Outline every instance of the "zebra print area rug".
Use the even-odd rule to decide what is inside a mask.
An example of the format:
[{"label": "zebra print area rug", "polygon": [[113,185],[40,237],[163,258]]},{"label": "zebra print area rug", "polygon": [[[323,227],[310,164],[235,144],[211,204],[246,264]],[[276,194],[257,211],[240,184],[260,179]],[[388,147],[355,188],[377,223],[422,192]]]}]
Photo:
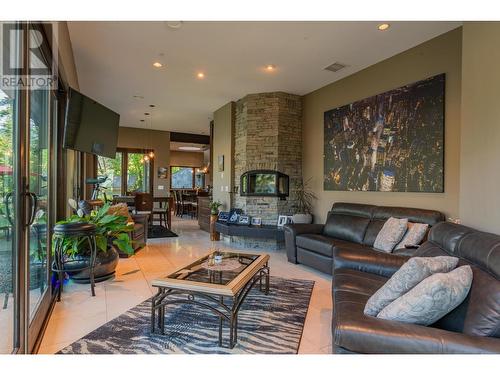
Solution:
[{"label": "zebra print area rug", "polygon": [[[247,297],[239,312],[238,319],[238,344],[232,349],[218,347],[218,317],[195,305],[172,305],[167,308],[166,317],[165,335],[150,334],[150,325],[151,303],[149,299],[95,330],[81,339],[63,349],[58,353],[67,354],[167,354],[171,353],[190,354],[297,354],[313,287],[315,281],[287,279],[270,277],[270,292],[267,296],[254,287]],[[228,325],[225,321],[223,332],[224,345],[227,345],[229,334]]]}]

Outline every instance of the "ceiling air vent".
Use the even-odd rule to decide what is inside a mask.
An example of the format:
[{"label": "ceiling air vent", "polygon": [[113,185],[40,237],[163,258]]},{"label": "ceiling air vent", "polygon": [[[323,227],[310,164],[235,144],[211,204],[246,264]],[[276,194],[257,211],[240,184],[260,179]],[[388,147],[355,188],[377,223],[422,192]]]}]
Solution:
[{"label": "ceiling air vent", "polygon": [[338,62],[336,62],[330,65],[323,69],[333,72],[336,72],[346,67],[347,66]]}]

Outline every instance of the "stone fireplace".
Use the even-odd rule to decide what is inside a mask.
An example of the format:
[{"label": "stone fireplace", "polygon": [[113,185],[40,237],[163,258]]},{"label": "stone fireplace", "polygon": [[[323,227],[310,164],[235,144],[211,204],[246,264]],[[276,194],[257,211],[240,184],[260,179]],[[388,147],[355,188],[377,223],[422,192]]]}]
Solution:
[{"label": "stone fireplace", "polygon": [[[261,217],[263,225],[277,225],[278,215],[292,215],[294,204],[294,189],[302,178],[302,156],[301,97],[283,92],[273,92],[269,93],[250,94],[236,102],[234,138],[234,191],[232,195],[232,207],[242,209],[244,213],[253,217]],[[240,184],[242,174],[253,170],[265,170],[276,171],[289,176],[289,187],[290,195],[285,198],[262,196],[246,196],[240,194]],[[275,248],[281,246],[274,240],[267,240],[238,237],[233,237],[231,241],[240,243],[252,247]]]}]

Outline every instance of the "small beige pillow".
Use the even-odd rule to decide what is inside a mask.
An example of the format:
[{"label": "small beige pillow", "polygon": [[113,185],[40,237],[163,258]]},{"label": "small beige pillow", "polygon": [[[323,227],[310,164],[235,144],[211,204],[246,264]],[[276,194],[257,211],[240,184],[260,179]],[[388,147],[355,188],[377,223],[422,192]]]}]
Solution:
[{"label": "small beige pillow", "polygon": [[134,223],[134,222],[129,212],[128,207],[126,203],[119,203],[114,205],[110,206],[107,212],[110,215],[118,215],[123,216],[127,218],[127,224]]},{"label": "small beige pillow", "polygon": [[395,249],[403,249],[407,246],[415,246],[420,244],[424,238],[427,232],[429,225],[420,223],[414,223],[408,222],[408,229],[402,240],[395,247]]},{"label": "small beige pillow", "polygon": [[407,229],[408,222],[407,218],[400,219],[392,217],[390,217],[384,224],[377,236],[373,246],[375,249],[390,253],[394,248],[402,239]]}]

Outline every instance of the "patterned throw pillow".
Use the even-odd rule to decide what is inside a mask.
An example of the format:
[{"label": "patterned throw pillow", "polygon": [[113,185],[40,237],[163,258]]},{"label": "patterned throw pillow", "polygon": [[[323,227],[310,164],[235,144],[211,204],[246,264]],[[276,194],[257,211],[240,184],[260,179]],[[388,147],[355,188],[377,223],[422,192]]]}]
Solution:
[{"label": "patterned throw pillow", "polygon": [[125,203],[119,203],[109,207],[107,214],[112,215],[118,215],[123,216],[127,218],[127,223],[135,223],[130,215],[127,204]]},{"label": "patterned throw pillow", "polygon": [[448,273],[437,273],[428,277],[407,293],[397,299],[380,312],[377,317],[383,319],[422,325],[428,325],[432,324],[450,312],[463,302],[469,292],[472,283],[473,275],[471,267],[467,265],[458,268]]},{"label": "patterned throw pillow", "polygon": [[395,249],[404,249],[406,245],[414,246],[420,244],[424,238],[427,232],[429,225],[420,223],[412,223],[408,222],[408,230],[399,244],[395,246]]},{"label": "patterned throw pillow", "polygon": [[385,252],[392,252],[396,244],[400,242],[407,229],[408,219],[398,219],[391,216],[384,224],[377,236],[373,246],[376,249],[381,250]]},{"label": "patterned throw pillow", "polygon": [[414,257],[410,259],[400,267],[385,284],[370,297],[365,306],[364,313],[370,316],[377,316],[384,308],[409,291],[422,281],[435,273],[445,273],[451,271],[457,266],[459,259],[455,257],[445,256],[439,256],[435,257]]}]

